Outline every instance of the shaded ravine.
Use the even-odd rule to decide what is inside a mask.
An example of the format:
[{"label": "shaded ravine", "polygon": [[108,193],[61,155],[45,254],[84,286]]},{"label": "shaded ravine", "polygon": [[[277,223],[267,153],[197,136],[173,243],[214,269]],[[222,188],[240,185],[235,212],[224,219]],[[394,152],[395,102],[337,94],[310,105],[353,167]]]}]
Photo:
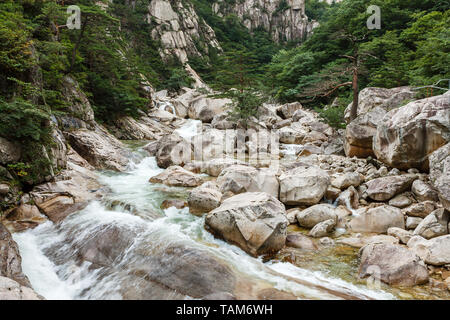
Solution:
[{"label": "shaded ravine", "polygon": [[[162,171],[153,157],[146,157],[144,152],[139,149],[135,152],[140,160],[130,166],[130,170],[125,173],[100,172],[100,182],[109,188],[110,192],[100,201],[93,201],[85,209],[71,215],[58,226],[48,222],[32,230],[13,235],[20,248],[24,273],[28,276],[35,290],[48,299],[168,299],[199,298],[202,292],[192,291],[193,297],[176,289],[177,282],[172,287],[173,277],[159,281],[158,276],[167,277],[164,268],[177,270],[179,261],[169,259],[185,259],[190,256],[164,255],[180,248],[187,248],[188,254],[199,252],[215,259],[228,268],[244,283],[248,280],[249,286],[241,285],[236,297],[245,298],[255,298],[251,291],[253,287],[272,288],[291,294],[301,299],[393,299],[393,295],[383,290],[372,290],[363,285],[357,285],[321,272],[302,269],[286,262],[273,261],[263,262],[263,258],[253,258],[237,247],[215,238],[204,229],[204,218],[189,214],[188,208],[181,209],[171,208],[163,210],[159,206],[164,199],[186,197],[188,189],[184,188],[175,188],[149,183],[148,179]],[[114,250],[118,250],[112,260],[90,247],[106,230],[110,230],[113,235],[117,229],[126,242],[113,244]],[[190,135],[195,125],[188,123],[182,134]]]}]

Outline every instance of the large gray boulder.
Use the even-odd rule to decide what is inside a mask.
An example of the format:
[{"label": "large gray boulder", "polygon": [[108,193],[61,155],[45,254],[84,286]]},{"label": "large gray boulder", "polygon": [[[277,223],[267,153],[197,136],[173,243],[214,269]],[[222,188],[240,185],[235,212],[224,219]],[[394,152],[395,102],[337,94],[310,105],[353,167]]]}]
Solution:
[{"label": "large gray boulder", "polygon": [[213,234],[229,242],[237,245],[248,253],[254,256],[260,255],[265,253],[276,252],[284,246],[286,239],[288,222],[284,205],[274,197],[266,193],[258,192],[249,192],[236,195],[227,199],[217,208],[212,211],[206,216],[205,225]]},{"label": "large gray boulder", "polygon": [[438,192],[440,201],[447,210],[450,210],[450,143],[447,143],[446,145],[438,149],[431,154],[429,158],[430,168],[430,179],[434,186]]},{"label": "large gray boulder", "polygon": [[122,143],[113,136],[103,127],[99,125],[96,125],[94,130],[79,129],[64,133],[67,140],[75,151],[93,166],[100,169],[110,169],[118,171],[124,171],[129,161],[130,156],[130,152],[126,150]]},{"label": "large gray boulder", "polygon": [[0,222],[0,276],[10,278],[18,283],[22,286],[31,287],[31,285],[28,279],[22,271],[22,262],[17,243],[13,239],[10,232]]},{"label": "large gray boulder", "polygon": [[260,168],[258,169],[250,166],[238,165],[234,165],[224,169],[216,180],[222,193],[228,192],[229,191],[235,194],[246,192],[265,192],[275,197],[278,197],[279,191],[279,183],[275,171],[265,168]]},{"label": "large gray boulder", "polygon": [[200,120],[203,122],[210,123],[216,115],[220,114],[227,110],[232,102],[230,99],[220,99],[210,98],[206,96],[201,96],[193,99],[190,103],[188,110],[188,114],[189,118],[194,119]]},{"label": "large gray boulder", "polygon": [[357,216],[350,221],[348,225],[352,231],[357,232],[363,232],[386,233],[389,228],[394,227],[405,229],[404,215],[400,209],[387,205],[382,205],[380,206],[363,211]]},{"label": "large gray boulder", "polygon": [[218,187],[215,183],[211,182],[205,182],[200,186],[194,189],[189,193],[188,200],[189,210],[191,214],[199,215],[210,212],[212,210],[220,206],[221,201],[222,197],[222,193],[219,191]]},{"label": "large gray boulder", "polygon": [[428,240],[427,240],[420,236],[415,236],[410,239],[407,244],[409,248],[413,251],[419,256],[428,264],[439,266],[450,264],[450,235],[444,235]]},{"label": "large gray boulder", "polygon": [[159,183],[164,184],[169,186],[184,187],[195,187],[200,185],[203,183],[203,179],[198,175],[186,170],[179,166],[171,166],[159,174],[155,176],[151,177],[149,181],[152,183]]},{"label": "large gray boulder", "polygon": [[412,174],[406,174],[408,175],[394,176],[388,176],[375,179],[371,180],[367,182],[367,195],[372,199],[376,201],[386,201],[392,198],[396,195],[403,192],[408,190],[411,186],[413,182],[417,177],[416,175]]},{"label": "large gray boulder", "polygon": [[44,298],[38,294],[32,289],[26,286],[24,286],[17,282],[11,279],[6,277],[0,276],[0,301],[5,300],[44,300]]},{"label": "large gray boulder", "polygon": [[175,133],[170,135],[165,136],[158,141],[158,150],[156,153],[156,158],[158,166],[162,168],[167,168],[173,165],[179,165],[181,166],[191,161],[192,157],[192,151],[191,144],[187,141]]},{"label": "large gray boulder", "polygon": [[316,225],[320,223],[328,220],[332,220],[336,223],[338,218],[335,210],[334,206],[327,204],[317,204],[299,212],[295,215],[300,226],[308,228],[312,228]]},{"label": "large gray boulder", "polygon": [[360,257],[359,278],[365,278],[369,276],[391,285],[410,286],[418,285],[427,283],[429,278],[427,267],[421,259],[413,252],[402,246],[385,243],[378,243],[376,244],[368,244],[360,250]]},{"label": "large gray boulder", "polygon": [[450,219],[450,214],[446,209],[442,208],[434,211],[423,219],[419,224],[414,231],[414,235],[419,235],[426,239],[429,239],[448,234],[449,233],[448,226]]},{"label": "large gray boulder", "polygon": [[449,114],[450,104],[450,91],[445,94],[411,102],[401,108],[395,109],[387,113],[377,127],[377,132],[374,138],[373,146],[376,157],[381,161],[392,167],[403,169],[416,168],[424,170],[428,170],[429,166],[428,156],[433,152],[450,141],[450,118]]},{"label": "large gray boulder", "polygon": [[279,176],[280,186],[280,193],[279,197],[281,202],[290,205],[313,205],[319,203],[325,194],[330,183],[330,178],[327,173],[327,172],[315,166],[309,167],[298,167],[290,170]]}]

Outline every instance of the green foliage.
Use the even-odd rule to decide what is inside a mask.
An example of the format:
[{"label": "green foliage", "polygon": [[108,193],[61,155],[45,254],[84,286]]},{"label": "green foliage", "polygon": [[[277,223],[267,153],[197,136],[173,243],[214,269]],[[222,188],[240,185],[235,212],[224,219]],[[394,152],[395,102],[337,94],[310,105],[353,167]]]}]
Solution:
[{"label": "green foliage", "polygon": [[345,121],[344,120],[345,111],[346,107],[342,105],[343,106],[331,106],[327,108],[315,108],[315,111],[319,113],[321,120],[333,127],[337,129],[345,129],[346,125]]},{"label": "green foliage", "polygon": [[250,118],[258,116],[259,108],[266,100],[268,98],[253,89],[248,89],[246,90],[230,90],[224,95],[232,100],[232,109],[230,113],[230,117],[232,120],[239,121],[246,126]]}]

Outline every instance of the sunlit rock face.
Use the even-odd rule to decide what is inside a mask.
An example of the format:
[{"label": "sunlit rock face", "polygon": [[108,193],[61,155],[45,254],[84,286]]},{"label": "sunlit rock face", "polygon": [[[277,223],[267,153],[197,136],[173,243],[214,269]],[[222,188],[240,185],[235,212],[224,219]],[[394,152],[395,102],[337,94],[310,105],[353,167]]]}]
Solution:
[{"label": "sunlit rock face", "polygon": [[259,0],[251,0],[237,1],[233,4],[220,0],[212,4],[213,12],[220,16],[225,16],[232,13],[236,15],[250,31],[261,28],[267,31],[271,34],[273,40],[278,42],[291,41],[301,41],[319,24],[314,21],[309,21],[305,13],[305,0],[271,0],[267,1]]},{"label": "sunlit rock face", "polygon": [[201,39],[202,46],[206,52],[208,47],[212,47],[221,50],[213,29],[198,17],[193,7],[189,2],[176,0],[174,1],[156,0],[152,0],[148,7],[147,22],[154,27],[151,36],[153,39],[161,41],[161,54],[163,58],[177,57],[183,63],[187,62],[189,56],[200,56],[202,54],[196,46],[194,39]]}]

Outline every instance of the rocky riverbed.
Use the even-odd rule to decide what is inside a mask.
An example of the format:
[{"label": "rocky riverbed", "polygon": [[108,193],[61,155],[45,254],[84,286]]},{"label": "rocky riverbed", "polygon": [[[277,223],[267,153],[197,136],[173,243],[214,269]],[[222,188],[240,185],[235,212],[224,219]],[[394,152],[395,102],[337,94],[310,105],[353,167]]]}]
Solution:
[{"label": "rocky riverbed", "polygon": [[[57,150],[66,169],[21,196],[16,205],[2,215],[1,234],[0,298],[131,299],[446,299],[450,299],[450,217],[449,213],[450,157],[450,110],[448,94],[399,105],[413,95],[406,87],[393,89],[368,88],[361,91],[359,115],[345,130],[337,131],[322,122],[316,113],[305,109],[298,103],[261,106],[259,118],[251,119],[247,129],[227,117],[228,101],[209,97],[188,88],[181,96],[169,97],[165,92],[155,93],[155,109],[138,119],[122,118],[115,127],[100,127],[93,118],[61,119],[57,135],[65,145]],[[16,196],[13,186],[2,182],[0,190],[5,202]],[[2,153],[2,165],[14,157],[13,148]],[[139,139],[127,145],[118,139]],[[84,105],[85,114],[90,114],[89,106]],[[9,145],[4,143],[1,150],[8,150]]]}]

